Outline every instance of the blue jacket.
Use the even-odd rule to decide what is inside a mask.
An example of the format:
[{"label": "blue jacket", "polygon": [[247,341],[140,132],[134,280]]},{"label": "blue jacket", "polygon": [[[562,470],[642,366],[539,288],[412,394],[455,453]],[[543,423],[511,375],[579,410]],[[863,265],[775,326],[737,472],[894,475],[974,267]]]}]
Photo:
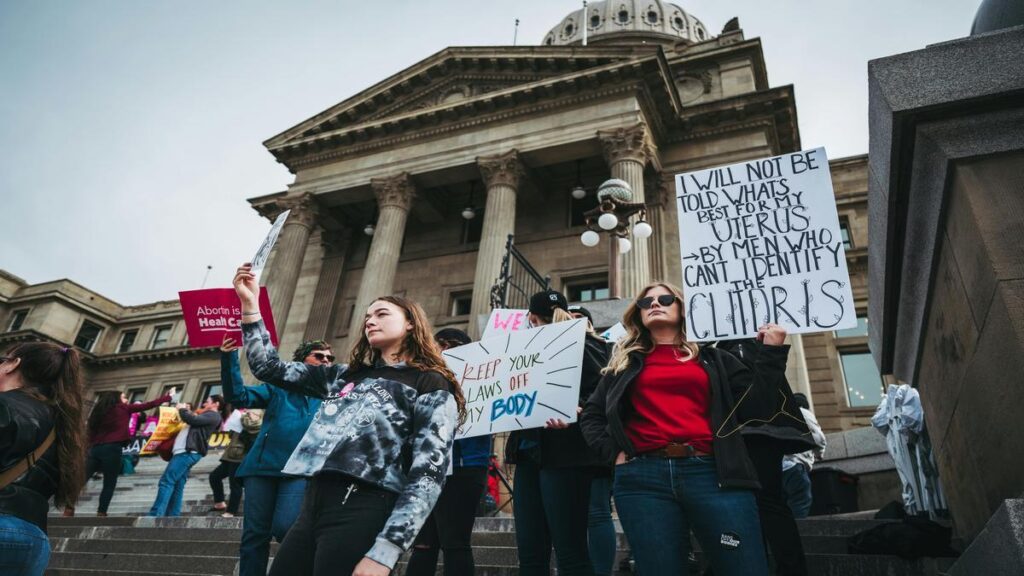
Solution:
[{"label": "blue jacket", "polygon": [[281,471],[304,434],[321,405],[322,400],[263,383],[253,386],[245,386],[242,380],[237,352],[221,353],[221,380],[228,400],[234,407],[265,409],[262,427],[258,436],[236,473],[237,477],[254,476],[286,476]]},{"label": "blue jacket", "polygon": [[453,468],[470,467],[488,467],[492,447],[491,442],[492,438],[491,435],[484,435],[475,437],[456,440],[453,447]]}]

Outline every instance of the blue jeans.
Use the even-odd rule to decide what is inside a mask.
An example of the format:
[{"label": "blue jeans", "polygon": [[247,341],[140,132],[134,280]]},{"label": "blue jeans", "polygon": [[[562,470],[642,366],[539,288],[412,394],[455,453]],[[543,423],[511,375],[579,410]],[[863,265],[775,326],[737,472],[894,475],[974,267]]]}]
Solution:
[{"label": "blue jeans", "polygon": [[616,535],[611,513],[611,502],[612,476],[594,478],[591,483],[591,490],[589,510],[588,535],[589,553],[595,576],[609,576],[613,571],[616,553]]},{"label": "blue jeans", "polygon": [[245,491],[243,525],[243,531],[240,548],[239,576],[266,576],[271,538],[275,538],[281,543],[299,515],[307,483],[306,478],[262,476],[249,476],[242,479]]},{"label": "blue jeans", "polygon": [[644,576],[675,576],[688,573],[689,534],[692,530],[709,560],[716,576],[768,576],[768,567],[754,493],[749,490],[720,488],[713,458],[697,457],[674,459],[639,457],[615,467],[614,495],[619,517],[633,552],[638,572]]},{"label": "blue jeans", "polygon": [[587,537],[588,514],[591,474],[584,468],[543,468],[529,460],[524,459],[516,465],[513,502],[520,576],[549,576],[552,545],[555,551],[559,576],[593,576],[593,571],[590,562]]},{"label": "blue jeans", "polygon": [[800,463],[788,469],[783,471],[783,487],[786,494],[787,503],[793,513],[794,518],[800,519],[808,517],[812,503],[812,486],[807,469]]},{"label": "blue jeans", "polygon": [[184,490],[190,470],[203,456],[193,451],[174,455],[168,463],[158,483],[158,493],[148,516],[180,516]]},{"label": "blue jeans", "polygon": [[36,525],[16,517],[0,513],[0,574],[7,576],[42,576],[48,563],[51,549],[46,534]]}]

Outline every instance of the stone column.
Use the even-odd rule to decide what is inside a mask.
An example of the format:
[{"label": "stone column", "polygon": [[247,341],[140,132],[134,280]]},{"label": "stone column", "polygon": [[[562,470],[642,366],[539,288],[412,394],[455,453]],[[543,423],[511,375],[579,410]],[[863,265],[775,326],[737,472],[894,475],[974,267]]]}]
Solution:
[{"label": "stone column", "polygon": [[516,149],[502,155],[477,158],[477,163],[487,191],[487,197],[482,232],[477,258],[468,331],[471,338],[476,339],[481,335],[477,320],[480,314],[487,314],[491,311],[490,300],[490,292],[499,275],[508,235],[514,232],[517,192],[520,178],[524,171]]},{"label": "stone column", "polygon": [[327,232],[323,232],[321,238],[324,251],[321,271],[303,339],[308,340],[318,339],[329,340],[332,336],[327,332],[333,324],[332,318],[337,306],[337,297],[343,270],[346,262],[352,231],[348,229]]},{"label": "stone column", "polygon": [[392,293],[409,209],[415,196],[415,187],[408,173],[403,172],[397,176],[371,180],[371,184],[379,206],[379,216],[362,276],[349,331],[349,344],[355,342],[362,330],[365,311],[375,298]]},{"label": "stone column", "polygon": [[288,318],[311,232],[317,217],[318,209],[312,194],[308,193],[297,197],[281,199],[278,203],[282,210],[292,210],[275,244],[275,253],[272,259],[272,267],[264,270],[265,284],[269,291],[270,303],[279,338],[284,336]]},{"label": "stone column", "polygon": [[661,267],[659,279],[669,282],[678,286],[682,286],[682,276],[678,221],[678,205],[676,199],[676,189],[674,175],[670,173],[660,173],[657,182],[657,191],[659,202],[658,219],[651,224],[655,227],[654,236],[658,237],[660,242],[660,251]]},{"label": "stone column", "polygon": [[[633,127],[598,132],[598,137],[602,145],[605,158],[610,167],[611,177],[626,181],[633,190],[633,202],[645,202],[643,170],[653,154],[653,148],[645,125],[639,124]],[[622,298],[634,298],[642,287],[652,281],[650,255],[648,240],[641,240],[631,237],[632,247],[631,251],[621,256],[622,284]],[[634,216],[630,223],[636,222],[638,217]]]}]

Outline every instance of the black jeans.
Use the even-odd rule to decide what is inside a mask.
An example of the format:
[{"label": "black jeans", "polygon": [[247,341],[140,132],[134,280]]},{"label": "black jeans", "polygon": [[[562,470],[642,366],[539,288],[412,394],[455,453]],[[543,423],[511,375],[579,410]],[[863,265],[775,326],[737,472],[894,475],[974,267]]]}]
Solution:
[{"label": "black jeans", "polygon": [[542,468],[536,463],[524,458],[516,465],[513,502],[520,569],[519,576],[549,576],[551,551],[554,546],[559,576],[594,576],[590,561],[588,543],[590,488],[593,474],[585,468]]},{"label": "black jeans", "polygon": [[780,576],[803,576],[808,573],[805,556],[797,525],[784,493],[781,469],[783,454],[775,440],[766,436],[746,435],[744,438],[749,456],[757,472],[761,488],[755,492],[763,534],[776,564],[776,573]]},{"label": "black jeans", "polygon": [[122,442],[96,444],[90,449],[87,461],[87,480],[99,470],[103,475],[103,486],[101,492],[97,512],[106,513],[115,491],[122,464]]},{"label": "black jeans", "polygon": [[397,498],[396,494],[359,483],[356,489],[347,495],[351,482],[340,475],[322,474],[313,478],[308,484],[299,516],[287,534],[272,563],[270,576],[324,576],[349,575],[374,544],[377,536],[389,518]]},{"label": "black jeans", "polygon": [[440,549],[444,551],[444,576],[461,576],[474,574],[475,568],[471,544],[476,508],[486,487],[487,467],[457,467],[446,480],[433,511],[426,521],[417,538],[404,575],[409,576],[435,576]]},{"label": "black jeans", "polygon": [[218,466],[210,473],[209,481],[213,494],[214,503],[221,503],[225,501],[223,482],[224,478],[228,478],[230,490],[230,497],[226,508],[226,512],[237,515],[239,506],[243,492],[243,485],[240,479],[236,478],[236,472],[240,464],[235,462],[227,462],[222,460]]}]

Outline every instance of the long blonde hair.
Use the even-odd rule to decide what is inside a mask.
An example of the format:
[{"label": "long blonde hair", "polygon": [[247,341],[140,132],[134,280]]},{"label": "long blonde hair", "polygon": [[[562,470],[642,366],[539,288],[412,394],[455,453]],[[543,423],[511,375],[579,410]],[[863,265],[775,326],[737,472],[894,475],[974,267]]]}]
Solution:
[{"label": "long blonde hair", "polygon": [[615,344],[608,364],[601,373],[619,374],[627,368],[630,354],[638,351],[648,354],[654,350],[655,344],[648,329],[644,326],[642,320],[641,311],[636,301],[645,296],[647,292],[656,287],[661,287],[668,291],[675,296],[680,306],[680,323],[679,327],[681,342],[678,349],[681,354],[680,362],[685,362],[698,356],[699,350],[698,345],[687,340],[685,324],[685,309],[682,292],[679,288],[671,284],[663,282],[655,282],[644,287],[636,298],[630,302],[622,318],[622,323],[626,330],[626,334]]}]

